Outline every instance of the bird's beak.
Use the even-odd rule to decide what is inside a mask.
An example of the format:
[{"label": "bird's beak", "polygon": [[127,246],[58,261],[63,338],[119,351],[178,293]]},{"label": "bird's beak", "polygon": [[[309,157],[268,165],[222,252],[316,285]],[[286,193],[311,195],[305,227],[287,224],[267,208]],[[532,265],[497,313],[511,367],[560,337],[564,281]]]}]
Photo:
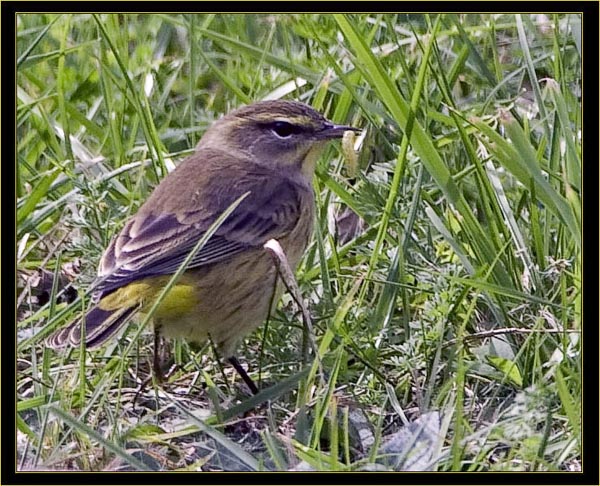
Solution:
[{"label": "bird's beak", "polygon": [[329,139],[342,138],[344,133],[347,131],[360,132],[362,130],[350,126],[342,125],[336,125],[331,123],[327,123],[324,128],[324,129],[317,133],[317,138],[322,139]]}]

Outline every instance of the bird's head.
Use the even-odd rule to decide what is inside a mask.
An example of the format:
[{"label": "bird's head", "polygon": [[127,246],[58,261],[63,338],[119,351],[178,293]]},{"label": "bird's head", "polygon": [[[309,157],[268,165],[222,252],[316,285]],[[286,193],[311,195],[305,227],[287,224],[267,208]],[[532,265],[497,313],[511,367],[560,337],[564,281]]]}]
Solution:
[{"label": "bird's head", "polygon": [[276,170],[284,167],[290,169],[296,168],[309,178],[313,175],[317,158],[327,141],[342,137],[347,130],[360,131],[352,127],[335,124],[326,119],[323,115],[306,104],[294,101],[280,100],[259,102],[237,109],[216,122],[204,135],[199,146],[209,146],[250,158],[253,162]]}]

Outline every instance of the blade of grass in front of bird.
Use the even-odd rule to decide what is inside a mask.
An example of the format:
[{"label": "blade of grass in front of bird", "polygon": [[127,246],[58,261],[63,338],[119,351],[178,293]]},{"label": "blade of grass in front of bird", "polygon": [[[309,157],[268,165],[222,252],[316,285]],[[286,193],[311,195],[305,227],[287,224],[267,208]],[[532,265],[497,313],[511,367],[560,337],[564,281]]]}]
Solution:
[{"label": "blade of grass in front of bird", "polygon": [[178,269],[169,280],[146,314],[143,320],[140,324],[135,336],[126,349],[125,354],[129,353],[131,348],[137,341],[141,333],[145,328],[148,323],[165,298],[194,257],[205,245],[214,234],[226,220],[229,216],[250,193],[246,192],[232,203],[210,226],[189,253],[185,259],[180,265]]}]

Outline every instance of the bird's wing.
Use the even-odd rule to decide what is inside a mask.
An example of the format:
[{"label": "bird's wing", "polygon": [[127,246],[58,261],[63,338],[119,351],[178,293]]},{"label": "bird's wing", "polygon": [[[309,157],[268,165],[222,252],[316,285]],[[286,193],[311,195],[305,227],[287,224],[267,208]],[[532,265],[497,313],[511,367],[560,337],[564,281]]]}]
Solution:
[{"label": "bird's wing", "polygon": [[160,212],[149,210],[139,211],[126,225],[105,251],[101,264],[98,278],[94,286],[95,295],[101,297],[127,284],[144,278],[175,273],[192,249],[210,226],[232,203],[248,191],[247,196],[218,229],[201,250],[197,252],[187,268],[193,268],[221,261],[247,249],[261,246],[271,238],[279,238],[291,231],[300,217],[302,192],[307,190],[284,178],[274,180],[272,172],[263,174],[259,172],[252,177],[245,177],[233,185],[222,177],[214,180],[204,186],[205,193],[199,198],[203,203],[192,209],[184,212]]}]

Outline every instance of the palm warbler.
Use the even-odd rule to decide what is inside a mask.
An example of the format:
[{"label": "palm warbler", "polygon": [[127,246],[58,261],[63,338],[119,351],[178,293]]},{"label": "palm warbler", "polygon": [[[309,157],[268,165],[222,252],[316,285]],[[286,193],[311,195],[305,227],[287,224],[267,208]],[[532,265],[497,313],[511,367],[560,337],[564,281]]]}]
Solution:
[{"label": "palm warbler", "polygon": [[263,322],[282,293],[275,265],[262,246],[270,239],[278,240],[286,254],[291,267],[295,269],[307,246],[312,233],[314,198],[312,183],[317,157],[329,139],[342,138],[344,132],[355,128],[333,124],[312,108],[300,102],[278,100],[259,102],[233,111],[213,124],[200,141],[194,154],[185,160],[157,186],[151,195],[108,246],[100,262],[98,276],[92,287],[94,307],[83,318],[49,337],[47,345],[57,348],[66,344],[79,345],[84,323],[86,347],[97,347],[116,333],[139,312],[147,311],[193,248],[212,223],[243,194],[248,194],[198,253],[153,314],[155,332],[170,338],[181,337],[201,344],[209,337],[240,372],[240,366],[232,355],[239,340]]}]

